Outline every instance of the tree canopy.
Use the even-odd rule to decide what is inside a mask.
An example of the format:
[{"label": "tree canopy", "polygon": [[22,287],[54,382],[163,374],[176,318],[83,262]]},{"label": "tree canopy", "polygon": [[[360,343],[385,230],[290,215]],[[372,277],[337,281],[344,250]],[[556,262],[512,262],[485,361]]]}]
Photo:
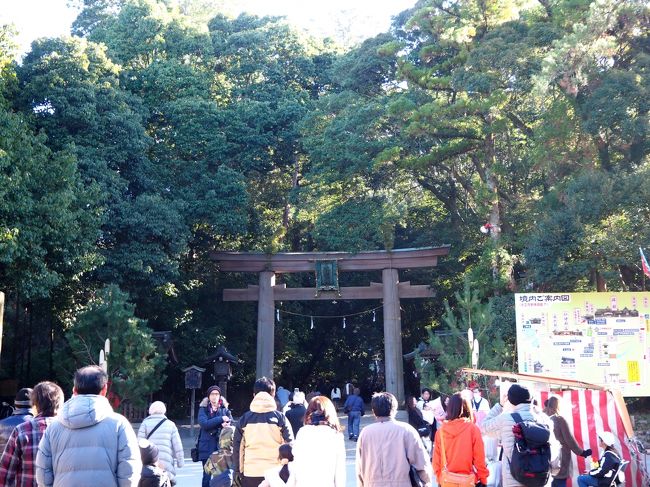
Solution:
[{"label": "tree canopy", "polygon": [[[639,0],[457,0],[421,0],[394,18],[390,30],[348,49],[296,30],[279,17],[229,16],[227,0],[206,11],[202,0],[77,0],[81,9],[69,37],[37,39],[20,63],[15,62],[12,28],[0,27],[0,287],[7,295],[6,338],[0,374],[28,383],[60,373],[79,356],[80,338],[101,323],[113,323],[124,365],[112,375],[119,393],[128,398],[149,379],[157,388],[164,366],[152,342],[151,331],[171,331],[180,367],[198,363],[222,343],[244,360],[234,379],[243,385],[255,374],[255,307],[220,300],[221,289],[254,283],[254,276],[221,274],[210,258],[211,251],[349,251],[451,245],[451,253],[435,270],[403,272],[403,278],[434,285],[438,299],[403,303],[404,349],[410,351],[425,339],[438,351],[446,348],[443,332],[464,333],[463,310],[483,311],[487,315],[481,346],[494,349],[492,363],[514,368],[514,335],[513,292],[522,291],[639,290],[644,286],[637,248],[650,246],[650,116],[650,7]],[[307,387],[323,380],[366,379],[369,368],[383,353],[380,330],[371,322],[368,303],[293,303],[281,304],[286,314],[276,328],[276,372],[281,382]],[[312,286],[313,275],[283,276],[288,286]],[[364,285],[378,276],[344,274],[341,284]],[[358,316],[344,329],[338,319],[309,320],[313,316]],[[150,364],[133,377],[124,371],[143,359]],[[94,361],[100,341],[83,338]],[[32,353],[39,347],[51,350],[47,360]],[[134,355],[130,337],[137,337],[140,355]],[[488,223],[488,236],[478,229]]]}]

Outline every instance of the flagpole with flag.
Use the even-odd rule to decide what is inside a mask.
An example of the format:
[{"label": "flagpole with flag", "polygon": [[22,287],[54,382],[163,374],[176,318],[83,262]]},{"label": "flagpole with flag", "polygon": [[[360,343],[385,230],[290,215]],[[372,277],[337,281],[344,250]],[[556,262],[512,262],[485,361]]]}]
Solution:
[{"label": "flagpole with flag", "polygon": [[643,291],[645,291],[645,278],[646,276],[650,277],[650,267],[641,247],[639,247],[639,252],[640,250],[642,268],[643,276]]}]

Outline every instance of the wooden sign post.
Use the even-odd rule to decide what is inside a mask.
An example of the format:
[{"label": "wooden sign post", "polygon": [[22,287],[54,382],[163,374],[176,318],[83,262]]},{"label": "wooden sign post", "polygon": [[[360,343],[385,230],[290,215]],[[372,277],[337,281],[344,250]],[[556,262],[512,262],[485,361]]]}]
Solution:
[{"label": "wooden sign post", "polygon": [[202,385],[202,375],[206,369],[193,365],[182,370],[185,374],[185,385],[186,389],[191,389],[190,423],[192,437],[195,437],[194,423],[195,413],[195,393],[196,389],[200,389]]}]

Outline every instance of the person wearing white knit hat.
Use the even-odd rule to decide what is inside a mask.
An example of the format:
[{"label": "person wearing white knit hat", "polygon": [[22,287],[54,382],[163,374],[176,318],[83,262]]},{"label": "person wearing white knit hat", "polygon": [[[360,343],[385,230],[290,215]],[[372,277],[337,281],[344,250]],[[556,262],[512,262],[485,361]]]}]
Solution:
[{"label": "person wearing white knit hat", "polygon": [[148,440],[157,447],[159,454],[158,460],[160,467],[166,471],[172,484],[175,484],[176,469],[184,467],[184,454],[183,447],[178,430],[173,421],[169,420],[166,416],[166,405],[161,401],[154,401],[149,408],[149,416],[143,420],[138,431],[138,438]]},{"label": "person wearing white knit hat", "polygon": [[621,456],[615,448],[616,438],[614,434],[608,431],[600,431],[597,433],[599,440],[599,447],[603,449],[603,453],[598,462],[592,463],[593,467],[588,474],[578,476],[578,487],[609,487],[613,481],[621,461]]},{"label": "person wearing white knit hat", "polygon": [[287,404],[283,411],[290,423],[295,437],[300,429],[304,424],[304,420],[307,409],[307,405],[304,393],[299,391],[293,393],[292,400]]}]

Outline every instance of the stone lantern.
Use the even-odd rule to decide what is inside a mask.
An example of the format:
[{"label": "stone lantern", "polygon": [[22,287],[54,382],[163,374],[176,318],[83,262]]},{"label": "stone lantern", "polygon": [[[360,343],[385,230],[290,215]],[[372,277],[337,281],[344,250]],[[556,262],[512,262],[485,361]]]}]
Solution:
[{"label": "stone lantern", "polygon": [[240,361],[236,357],[228,352],[225,346],[222,345],[217,348],[216,352],[205,359],[205,363],[213,363],[213,373],[215,380],[220,388],[223,396],[227,397],[227,382],[232,378],[232,365],[237,363]]}]

